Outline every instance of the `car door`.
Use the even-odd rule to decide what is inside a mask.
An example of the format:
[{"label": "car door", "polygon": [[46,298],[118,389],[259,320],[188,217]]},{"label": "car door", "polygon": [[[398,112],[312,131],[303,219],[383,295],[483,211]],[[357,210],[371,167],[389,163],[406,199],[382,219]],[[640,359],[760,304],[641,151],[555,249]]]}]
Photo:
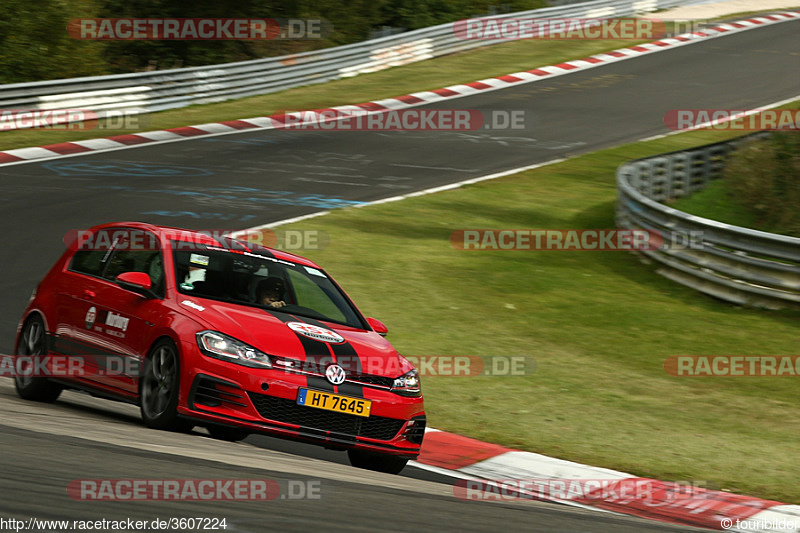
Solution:
[{"label": "car door", "polygon": [[[58,315],[54,351],[82,358],[83,373],[78,379],[87,384],[117,395],[129,397],[138,393],[138,376],[143,358],[151,341],[153,326],[158,321],[164,290],[163,260],[156,235],[133,228],[114,228],[101,231],[94,235],[90,246],[75,253],[58,289]],[[150,273],[157,298],[149,299],[118,286],[115,281],[117,275],[127,271],[137,271]]]},{"label": "car door", "polygon": [[77,367],[81,369],[80,374],[73,376],[76,380],[92,386],[98,385],[98,361],[103,353],[98,321],[97,295],[107,283],[102,276],[112,251],[116,230],[108,229],[95,232],[82,240],[62,274],[58,278],[54,288],[56,295],[56,311],[54,323],[52,327],[52,348],[55,352],[79,359]]},{"label": "car door", "polygon": [[[113,355],[107,362],[107,371],[99,381],[105,385],[128,394],[138,394],[138,377],[143,368],[143,361],[154,338],[155,325],[162,321],[165,278],[164,263],[157,236],[149,232],[132,228],[116,242],[103,272],[103,284],[96,293],[95,300],[98,314],[95,329],[95,342]],[[143,272],[150,275],[154,297],[149,298],[121,287],[116,283],[116,277],[125,272]]]}]

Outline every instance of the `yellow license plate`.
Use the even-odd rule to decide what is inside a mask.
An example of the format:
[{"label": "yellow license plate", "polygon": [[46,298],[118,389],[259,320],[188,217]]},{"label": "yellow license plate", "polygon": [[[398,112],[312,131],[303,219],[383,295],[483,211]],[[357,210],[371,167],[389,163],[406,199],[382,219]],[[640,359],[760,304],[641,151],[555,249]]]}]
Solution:
[{"label": "yellow license plate", "polygon": [[369,417],[371,406],[371,401],[363,399],[349,397],[320,391],[301,388],[298,394],[297,403],[304,406],[356,415],[365,417]]}]

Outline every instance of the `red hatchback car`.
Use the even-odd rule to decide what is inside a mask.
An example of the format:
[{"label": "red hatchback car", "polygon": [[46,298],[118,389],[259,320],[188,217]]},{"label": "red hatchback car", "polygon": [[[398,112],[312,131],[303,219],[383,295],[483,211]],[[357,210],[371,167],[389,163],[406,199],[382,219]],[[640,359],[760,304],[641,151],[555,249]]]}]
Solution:
[{"label": "red hatchback car", "polygon": [[236,441],[256,432],[315,443],[334,449],[347,450],[352,465],[396,474],[420,451],[426,423],[418,371],[384,339],[386,328],[380,321],[364,317],[342,289],[318,265],[299,256],[223,236],[140,223],[112,223],[79,232],[66,251],[36,288],[18,326],[15,354],[75,361],[78,372],[23,375],[14,378],[21,398],[53,402],[64,388],[83,389],[94,395],[139,404],[144,423],[151,428],[187,430],[196,425],[206,426],[213,437]]}]

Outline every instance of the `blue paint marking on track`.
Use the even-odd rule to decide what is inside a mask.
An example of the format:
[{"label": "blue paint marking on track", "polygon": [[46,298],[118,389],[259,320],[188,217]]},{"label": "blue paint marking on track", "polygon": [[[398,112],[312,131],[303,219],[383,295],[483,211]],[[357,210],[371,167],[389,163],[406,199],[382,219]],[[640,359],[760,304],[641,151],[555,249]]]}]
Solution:
[{"label": "blue paint marking on track", "polygon": [[139,163],[123,161],[105,161],[101,162],[58,162],[44,163],[43,167],[56,173],[61,176],[94,175],[99,175],[147,177],[157,177],[161,178],[169,177],[204,176],[215,175],[213,171],[201,168],[159,164],[147,163]]},{"label": "blue paint marking on track", "polygon": [[140,212],[141,215],[150,215],[168,217],[185,217],[197,219],[211,219],[227,221],[234,221],[245,222],[256,218],[260,215],[254,214],[240,214],[230,213],[208,212],[180,211],[157,210],[155,211],[148,211]]},{"label": "blue paint marking on track", "polygon": [[237,186],[221,187],[167,188],[143,189],[138,187],[117,185],[101,185],[89,187],[93,189],[101,189],[140,194],[149,194],[175,196],[206,203],[210,201],[220,201],[223,206],[225,201],[234,201],[238,204],[248,203],[255,205],[271,204],[308,207],[314,207],[324,209],[334,209],[365,204],[365,202],[351,200],[314,194],[300,194],[290,191],[271,190]]},{"label": "blue paint marking on track", "polygon": [[241,144],[257,145],[262,144],[279,144],[278,141],[264,137],[253,137],[238,139],[239,138],[233,139],[222,137],[224,138],[217,138],[199,139],[200,142],[221,142]]},{"label": "blue paint marking on track", "polygon": [[257,136],[242,137],[238,135],[234,136],[230,136],[203,138],[198,139],[198,142],[207,143],[230,143],[252,145],[277,144],[281,144],[292,141],[304,133],[311,131],[317,135],[317,138],[325,138],[330,136],[324,130],[314,129],[296,131],[289,131],[281,128],[277,128],[273,131],[280,131],[280,137],[278,138],[263,136]]}]

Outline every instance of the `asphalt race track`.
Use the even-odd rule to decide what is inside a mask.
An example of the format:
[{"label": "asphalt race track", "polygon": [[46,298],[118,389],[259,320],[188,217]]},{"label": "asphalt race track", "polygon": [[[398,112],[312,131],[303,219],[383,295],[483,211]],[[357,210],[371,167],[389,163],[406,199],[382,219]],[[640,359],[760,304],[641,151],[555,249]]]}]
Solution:
[{"label": "asphalt race track", "polygon": [[[800,20],[764,27],[533,83],[428,106],[432,108],[525,111],[526,130],[455,132],[324,132],[254,131],[46,161],[0,167],[3,253],[0,257],[0,350],[10,354],[17,321],[32,289],[63,249],[64,232],[114,220],[139,220],[196,228],[245,228],[317,211],[383,198],[591,151],[667,132],[662,118],[669,109],[750,109],[800,95]],[[443,479],[407,468],[402,477],[385,476],[344,466],[345,455],[256,436],[234,445],[204,437],[144,430],[135,408],[67,392],[56,405],[45,406],[19,401],[9,380],[0,380],[0,437],[4,475],[0,477],[0,517],[74,519],[195,516],[223,517],[236,526],[227,531],[302,530],[380,530],[461,528],[551,531],[678,531],[686,528],[541,503],[483,503],[459,501]],[[285,484],[292,480],[321,480],[322,498],[315,500],[256,502],[79,502],[66,496],[65,484],[77,478],[269,478]]]},{"label": "asphalt race track", "polygon": [[[457,524],[463,531],[488,531],[500,524],[508,531],[583,531],[623,533],[702,530],[673,526],[639,519],[536,502],[465,502],[454,497],[451,485],[358,470],[351,467],[238,444],[225,443],[201,436],[142,430],[135,407],[111,403],[98,406],[84,395],[68,394],[55,405],[42,405],[18,400],[9,380],[0,381],[0,400],[4,409],[0,464],[4,474],[0,480],[0,517],[70,520],[151,520],[178,517],[226,518],[227,531],[242,532],[285,531],[445,531]],[[64,488],[75,479],[123,479],[267,479],[277,481],[283,497],[270,501],[158,501],[77,501],[70,498]],[[302,491],[288,486],[314,482],[306,488],[319,498],[291,499]]]}]

